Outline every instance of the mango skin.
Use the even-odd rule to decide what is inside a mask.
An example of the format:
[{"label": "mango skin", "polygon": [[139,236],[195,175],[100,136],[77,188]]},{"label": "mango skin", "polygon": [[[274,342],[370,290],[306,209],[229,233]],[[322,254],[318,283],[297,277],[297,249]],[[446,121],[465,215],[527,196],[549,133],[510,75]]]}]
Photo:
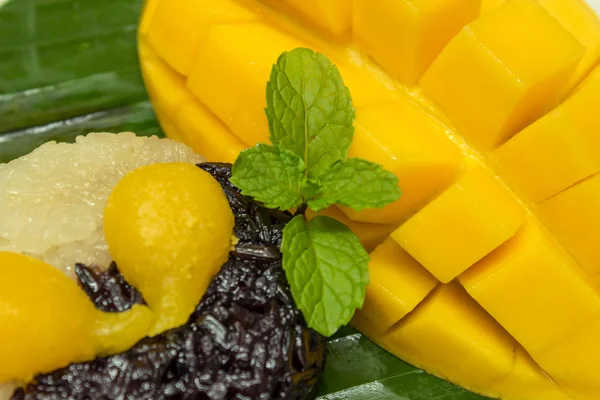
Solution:
[{"label": "mango skin", "polygon": [[[141,23],[139,41],[143,74],[162,126],[169,136],[186,142],[210,160],[232,162],[243,148],[268,140],[264,86],[278,54],[294,47],[308,47],[325,54],[337,65],[351,93],[357,112],[352,155],[381,163],[397,175],[406,196],[386,208],[359,212],[343,207],[324,211],[351,226],[371,253],[373,277],[364,308],[356,314],[352,324],[383,348],[432,373],[487,396],[512,400],[587,400],[600,398],[600,379],[596,372],[600,354],[593,339],[598,328],[600,281],[595,243],[600,239],[595,186],[600,148],[592,133],[599,122],[593,107],[600,99],[600,20],[583,0],[430,0],[417,2],[406,0],[374,7],[368,1],[231,0],[220,6],[219,0],[201,0],[187,16],[179,15],[174,7],[183,1],[149,0]],[[200,10],[212,10],[194,26],[189,17]],[[180,20],[192,28],[168,30]],[[459,368],[451,361],[463,357],[470,362]],[[159,7],[165,10],[161,17],[153,16]],[[434,26],[445,35],[432,36]],[[404,283],[415,290],[401,290]],[[190,67],[181,69],[181,59]]]}]

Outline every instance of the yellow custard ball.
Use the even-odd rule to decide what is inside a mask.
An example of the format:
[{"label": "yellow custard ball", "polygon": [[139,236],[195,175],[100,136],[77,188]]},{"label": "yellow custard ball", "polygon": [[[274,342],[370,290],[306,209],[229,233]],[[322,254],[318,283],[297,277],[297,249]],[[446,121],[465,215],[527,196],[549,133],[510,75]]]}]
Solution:
[{"label": "yellow custard ball", "polygon": [[154,315],[150,335],[152,336],[185,323],[199,302],[211,280],[228,257],[234,223],[234,216],[222,188],[211,175],[192,164],[180,163],[148,165],[135,170],[122,178],[110,194],[105,211],[104,230],[110,253],[126,280],[141,292]]},{"label": "yellow custard ball", "polygon": [[146,335],[150,322],[150,312],[145,306],[135,306],[130,310],[123,313],[104,313],[96,309],[92,302],[75,282],[59,270],[43,261],[16,253],[0,252],[0,382],[14,381],[28,381],[38,373],[48,372],[66,366],[71,363],[92,360],[98,355],[111,354],[125,350]]}]

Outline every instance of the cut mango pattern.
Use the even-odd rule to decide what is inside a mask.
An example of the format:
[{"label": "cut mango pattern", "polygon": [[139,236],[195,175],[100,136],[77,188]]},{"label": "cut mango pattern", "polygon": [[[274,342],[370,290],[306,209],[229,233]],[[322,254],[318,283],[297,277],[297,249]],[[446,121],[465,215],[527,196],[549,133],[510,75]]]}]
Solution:
[{"label": "cut mango pattern", "polygon": [[387,1],[271,0],[150,0],[140,25],[140,56],[147,87],[164,131],[214,161],[232,162],[243,148],[268,140],[265,87],[272,66],[282,52],[301,46],[325,53],[339,68],[356,106],[355,135],[348,155],[376,161],[397,175],[404,196],[386,208],[359,211],[335,206],[321,212],[347,223],[371,253],[371,279],[363,309],[356,313],[352,324],[388,351],[434,374],[482,394],[513,400],[600,400],[600,298],[600,258],[596,249],[600,236],[600,124],[594,108],[600,101],[600,21],[583,0],[402,0]]},{"label": "cut mango pattern", "polygon": [[538,203],[562,191],[581,180],[592,175],[600,170],[600,120],[598,116],[597,106],[600,102],[600,69],[583,82],[581,89],[555,109],[529,126],[493,153],[498,173],[524,196],[533,202]]},{"label": "cut mango pattern", "polygon": [[[416,83],[446,44],[458,33],[463,26],[477,18],[479,14],[481,0],[444,0],[422,1],[407,0],[391,1],[380,1],[375,5],[372,0],[354,0],[353,28],[354,38],[364,52],[371,56],[392,75],[409,84]],[[394,50],[390,51],[389,43],[394,43]]]},{"label": "cut mango pattern", "polygon": [[432,275],[426,270],[392,239],[390,237],[370,255],[371,259],[369,266],[370,274],[370,282],[368,286],[364,307],[358,312],[377,322],[374,327],[378,334],[382,334],[414,309],[431,291],[438,283]]},{"label": "cut mango pattern", "polygon": [[600,192],[600,175],[593,176],[547,200],[539,206],[538,211],[540,218],[578,262],[590,276],[600,275],[600,254],[598,247],[600,240]]},{"label": "cut mango pattern", "polygon": [[440,196],[434,200],[392,234],[393,238],[443,283],[449,282],[512,236],[517,230],[525,217],[525,210],[493,174],[482,167],[476,167]]},{"label": "cut mango pattern", "polygon": [[421,208],[450,185],[459,174],[462,161],[462,155],[459,148],[448,139],[446,127],[412,103],[407,98],[403,97],[394,102],[361,107],[357,107],[354,139],[348,154],[351,157],[359,157],[377,161],[398,176],[403,193],[399,200],[383,209],[369,209],[359,212],[343,207],[344,212],[352,219],[365,222],[392,223],[405,220]]},{"label": "cut mango pattern", "polygon": [[445,48],[422,78],[421,83],[425,90],[443,109],[470,143],[477,149],[486,152],[493,149],[560,102],[560,96],[584,53],[584,47],[561,25],[533,0],[514,0],[507,2],[495,11],[485,15],[463,29]]}]

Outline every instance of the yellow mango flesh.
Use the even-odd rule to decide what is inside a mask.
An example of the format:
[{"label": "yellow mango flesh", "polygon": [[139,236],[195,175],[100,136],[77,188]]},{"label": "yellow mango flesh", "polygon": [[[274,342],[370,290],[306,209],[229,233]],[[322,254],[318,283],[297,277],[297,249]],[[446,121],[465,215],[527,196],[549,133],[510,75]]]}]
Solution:
[{"label": "yellow mango flesh", "polygon": [[493,149],[560,102],[559,94],[563,91],[584,53],[584,48],[573,36],[533,0],[510,0],[495,11],[487,14],[466,27],[448,44],[420,81],[426,91],[450,117],[464,136],[475,148],[484,152]]},{"label": "yellow mango flesh", "polygon": [[[479,16],[480,0],[448,0],[416,1],[412,0],[380,1],[375,5],[372,0],[354,0],[353,29],[354,39],[368,55],[372,57],[391,74],[403,82],[410,84],[416,83],[438,54],[462,27]],[[390,51],[389,43],[394,43],[394,50]]]},{"label": "yellow mango flesh", "polygon": [[600,275],[600,253],[597,248],[600,238],[600,211],[598,207],[600,203],[600,175],[596,175],[583,181],[547,200],[538,207],[538,214],[540,218],[553,233],[556,237],[579,263],[584,270],[591,276]]},{"label": "yellow mango flesh", "polygon": [[584,55],[570,80],[566,90],[569,91],[579,83],[591,70],[595,66],[600,62],[600,21],[585,0],[538,0],[539,4],[553,17],[559,21],[586,49]]},{"label": "yellow mango flesh", "polygon": [[370,256],[369,270],[370,274],[370,282],[367,288],[364,307],[358,312],[378,321],[377,328],[379,334],[387,330],[409,313],[429,294],[437,284],[437,280],[392,239],[388,238],[385,242],[380,245]]},{"label": "yellow mango flesh", "polygon": [[351,1],[327,0],[266,0],[267,3],[275,7],[289,7],[290,10],[299,14],[313,24],[335,36],[341,36],[349,32],[351,28],[351,23],[352,9],[353,5]]},{"label": "yellow mango flesh", "polygon": [[[392,223],[405,220],[438,194],[442,192],[455,180],[461,167],[462,155],[459,148],[447,137],[446,127],[405,98],[401,98],[396,101],[357,108],[356,115],[354,139],[348,153],[349,157],[358,157],[376,160],[389,170],[395,173],[399,180],[404,193],[398,201],[381,209],[369,209],[359,212],[347,208],[343,208],[350,218],[365,222]],[[395,132],[401,130],[407,133],[403,135],[389,135],[388,132]],[[387,136],[388,140],[382,143],[381,138]]]},{"label": "yellow mango flesh", "polygon": [[[263,24],[247,24],[242,27],[234,25],[222,25],[211,28],[206,38],[206,42],[202,43],[187,82],[188,89],[203,102],[210,105],[214,113],[248,145],[255,143],[267,143],[269,134],[264,109],[266,102],[265,86],[273,64],[281,53],[288,49],[299,47],[306,47],[306,45]],[[227,71],[223,69],[223,65],[228,65]],[[205,62],[211,58],[213,62]],[[264,45],[268,42],[269,46]]]},{"label": "yellow mango flesh", "polygon": [[[539,363],[572,398],[586,400],[597,400],[600,389],[600,371],[597,366],[600,361],[600,342],[598,338],[600,334],[600,314],[596,314],[586,325],[575,331],[543,353],[536,357]],[[568,361],[568,360],[577,360],[576,364]]]},{"label": "yellow mango flesh", "polygon": [[92,360],[96,357],[121,352],[129,348],[147,334],[151,319],[150,311],[144,306],[136,305],[128,311],[119,313],[105,313],[98,310],[77,284],[58,269],[39,260],[16,253],[0,252],[0,272],[2,276],[0,283],[0,336],[0,384],[11,381],[28,382],[36,375],[64,367],[72,363]]},{"label": "yellow mango flesh", "polygon": [[203,37],[207,34],[207,30],[213,25],[224,22],[233,23],[247,22],[258,18],[253,12],[241,6],[234,0],[200,0],[196,1],[184,0],[171,0],[169,1],[159,1],[153,13],[154,15],[147,29],[147,34],[149,43],[159,56],[169,60],[169,64],[178,72],[182,74],[188,74],[192,65],[193,60]]},{"label": "yellow mango flesh", "polygon": [[512,369],[510,373],[494,384],[494,389],[499,393],[500,397],[514,396],[515,392],[519,394],[513,400],[527,400],[537,398],[548,400],[572,400],[572,398],[559,389],[544,371],[540,368],[526,351],[521,346],[517,346],[514,351],[514,356]]},{"label": "yellow mango flesh", "polygon": [[469,172],[449,189],[431,202],[394,232],[391,236],[437,278],[444,283],[449,282],[512,236],[516,232],[524,218],[525,210],[492,173],[482,167],[478,167]]},{"label": "yellow mango flesh", "polygon": [[498,173],[522,195],[533,202],[539,203],[600,170],[600,121],[597,117],[597,106],[600,102],[600,79],[596,79],[596,74],[600,75],[600,69],[583,84],[582,89],[546,115],[527,127],[497,150],[494,155]]},{"label": "yellow mango flesh", "polygon": [[[494,382],[509,374],[512,365],[514,341],[484,310],[457,285],[453,284],[443,285],[436,289],[416,309],[383,335],[372,333],[370,337],[378,344],[398,355],[405,360],[438,376],[456,382],[462,382],[465,387],[476,392],[484,392],[493,396],[498,394],[491,389]],[[354,324],[361,329],[361,324]]]},{"label": "yellow mango flesh", "polygon": [[557,243],[545,234],[542,227],[534,220],[528,219],[514,238],[460,277],[461,282],[469,294],[512,334],[515,338],[534,358],[574,330],[585,324],[591,316],[600,311],[600,299],[595,291],[590,288],[580,269]]},{"label": "yellow mango flesh", "polygon": [[[403,195],[399,201],[382,209],[357,211],[336,206],[321,212],[345,222],[358,236],[371,253],[371,277],[365,307],[356,313],[352,324],[392,353],[443,378],[486,395],[511,400],[584,400],[600,398],[594,361],[598,350],[591,341],[597,328],[594,297],[600,292],[600,262],[592,248],[598,242],[597,189],[587,184],[598,172],[595,106],[600,92],[600,69],[595,70],[599,21],[580,0],[427,0],[413,1],[263,0],[199,1],[184,15],[166,0],[155,0],[147,5],[140,29],[140,55],[145,79],[162,126],[167,134],[192,146],[210,160],[232,162],[243,148],[268,140],[268,125],[264,114],[266,82],[280,52],[306,46],[329,57],[339,70],[352,95],[357,114],[350,155],[378,162],[398,176]],[[167,10],[158,18],[158,8]]]},{"label": "yellow mango flesh", "polygon": [[[571,91],[600,61],[600,21],[595,13],[585,0],[538,0],[539,5],[541,6],[579,41],[585,48],[585,53],[583,56],[565,89],[563,95]],[[482,0],[482,6],[481,13],[485,14],[495,10],[508,0]]]}]

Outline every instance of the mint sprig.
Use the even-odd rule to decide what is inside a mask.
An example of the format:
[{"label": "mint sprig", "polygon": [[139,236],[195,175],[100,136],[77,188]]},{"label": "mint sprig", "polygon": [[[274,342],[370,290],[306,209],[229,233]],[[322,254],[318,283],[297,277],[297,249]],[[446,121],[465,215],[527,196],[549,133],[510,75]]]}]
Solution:
[{"label": "mint sprig", "polygon": [[250,196],[272,208],[288,209],[298,208],[297,214],[284,229],[282,242],[283,266],[295,301],[310,327],[327,337],[350,320],[355,310],[363,305],[366,287],[369,281],[368,268],[369,257],[355,234],[341,222],[320,215],[307,222],[303,211],[308,207],[318,211],[335,204],[349,206],[359,211],[365,208],[379,208],[397,200],[401,194],[396,176],[379,165],[366,160],[356,158],[346,159],[354,132],[353,123],[355,113],[350,95],[337,68],[323,55],[303,47],[282,54],[273,67],[267,87],[267,115],[272,145],[260,144],[241,153],[233,165],[231,181],[246,195]]}]

